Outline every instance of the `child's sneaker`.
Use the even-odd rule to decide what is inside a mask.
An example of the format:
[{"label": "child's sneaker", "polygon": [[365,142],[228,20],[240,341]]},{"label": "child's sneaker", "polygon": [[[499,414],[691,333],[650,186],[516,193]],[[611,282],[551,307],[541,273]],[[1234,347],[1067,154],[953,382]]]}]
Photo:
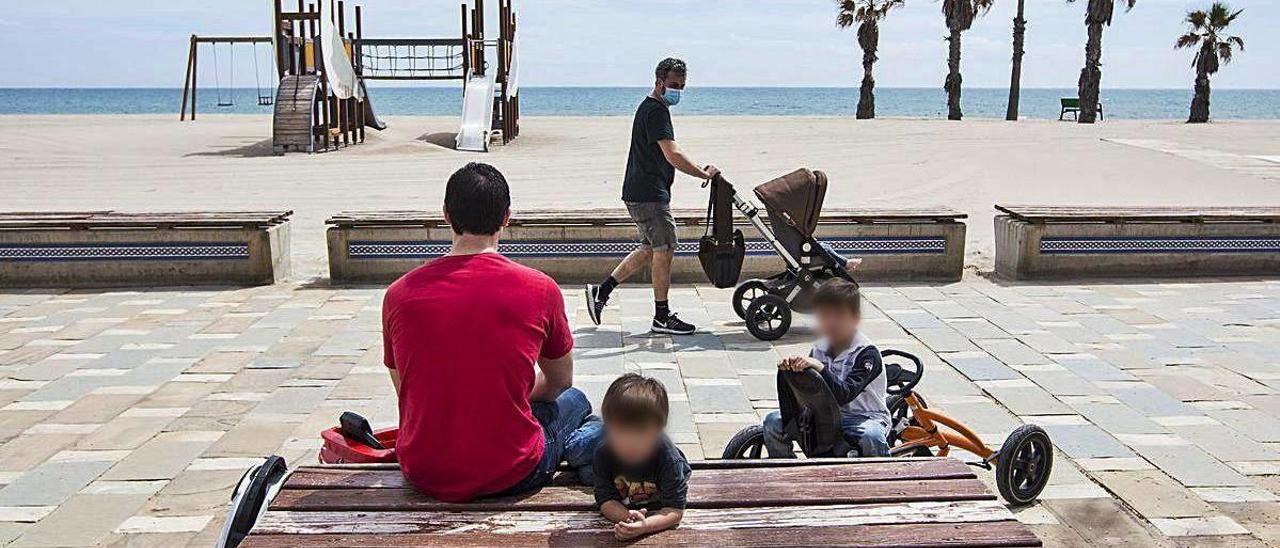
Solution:
[{"label": "child's sneaker", "polygon": [[596,326],[600,326],[602,313],[607,303],[598,299],[599,288],[593,284],[587,284],[585,287],[585,293],[587,304],[588,313],[591,320]]},{"label": "child's sneaker", "polygon": [[652,331],[656,333],[680,335],[688,335],[693,334],[696,330],[695,326],[679,319],[675,313],[670,313],[665,320],[654,319],[652,325]]}]

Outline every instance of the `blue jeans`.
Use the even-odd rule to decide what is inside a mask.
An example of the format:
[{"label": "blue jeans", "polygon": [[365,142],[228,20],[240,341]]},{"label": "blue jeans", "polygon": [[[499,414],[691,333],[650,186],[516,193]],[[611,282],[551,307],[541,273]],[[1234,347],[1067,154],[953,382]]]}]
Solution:
[{"label": "blue jeans", "polygon": [[[875,416],[846,412],[841,412],[841,428],[843,437],[850,447],[838,449],[839,452],[853,452],[851,448],[856,448],[856,453],[848,456],[875,457],[889,457],[889,448],[887,439],[888,431],[881,419]],[[766,416],[763,422],[766,449],[770,458],[795,458],[793,440],[786,434],[780,412],[775,411]]]},{"label": "blue jeans", "polygon": [[549,485],[559,465],[563,461],[578,471],[581,481],[588,485],[593,485],[592,463],[595,451],[603,436],[602,422],[591,414],[592,408],[585,394],[575,388],[568,388],[553,402],[535,402],[531,404],[531,412],[543,428],[545,439],[544,453],[541,460],[531,473],[515,485],[496,495],[513,495],[535,490]]}]

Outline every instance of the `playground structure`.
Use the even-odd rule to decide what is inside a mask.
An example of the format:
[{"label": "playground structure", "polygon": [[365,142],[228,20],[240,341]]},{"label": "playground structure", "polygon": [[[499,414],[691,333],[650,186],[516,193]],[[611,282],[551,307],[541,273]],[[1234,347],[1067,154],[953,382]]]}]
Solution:
[{"label": "playground structure", "polygon": [[[253,45],[258,101],[259,106],[274,106],[272,145],[275,153],[328,151],[363,142],[366,128],[381,130],[387,126],[375,115],[365,81],[428,81],[459,80],[464,83],[463,114],[456,142],[458,150],[487,151],[489,144],[499,138],[504,145],[519,135],[519,111],[515,13],[512,0],[498,0],[498,39],[486,40],[484,0],[461,4],[461,35],[456,38],[366,38],[363,34],[363,14],[361,6],[354,6],[354,32],[348,32],[346,2],[330,0],[326,11],[323,2],[306,4],[299,0],[295,11],[286,11],[282,0],[273,0],[273,36],[191,36],[180,120],[196,119],[200,51],[202,46],[213,54],[215,84],[220,108],[234,106],[234,47],[245,44]],[[263,91],[258,50],[260,43],[272,47],[276,84],[274,95]],[[222,85],[219,49],[230,53],[227,86]],[[497,66],[488,60],[492,50]]]}]

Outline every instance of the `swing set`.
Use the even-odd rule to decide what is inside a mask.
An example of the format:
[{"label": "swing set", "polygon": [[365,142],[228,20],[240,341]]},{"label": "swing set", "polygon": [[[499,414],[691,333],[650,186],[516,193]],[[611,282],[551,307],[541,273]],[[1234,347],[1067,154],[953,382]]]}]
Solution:
[{"label": "swing set", "polygon": [[[239,36],[200,36],[192,34],[190,43],[184,87],[180,120],[186,121],[189,112],[191,121],[196,119],[199,73],[199,61],[202,48],[211,56],[216,101],[215,106],[219,108],[231,108],[236,106],[235,70],[237,49],[243,49],[247,46],[253,59],[256,100],[258,106],[272,106],[275,102],[274,54],[271,37]],[[260,47],[265,43],[268,63],[261,62]]]}]

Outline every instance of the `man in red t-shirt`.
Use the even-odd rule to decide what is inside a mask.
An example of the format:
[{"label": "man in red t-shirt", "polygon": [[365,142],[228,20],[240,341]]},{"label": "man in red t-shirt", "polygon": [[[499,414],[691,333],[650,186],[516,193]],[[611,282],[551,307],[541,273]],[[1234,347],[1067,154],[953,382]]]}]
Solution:
[{"label": "man in red t-shirt", "polygon": [[485,495],[512,494],[545,486],[562,460],[579,469],[584,481],[591,481],[590,464],[602,431],[583,392],[573,388],[572,335],[559,286],[542,272],[513,263],[497,252],[499,233],[509,220],[510,194],[505,177],[490,165],[471,163],[454,174],[446,184],[445,216],[455,233],[450,253],[404,275],[387,289],[383,309],[385,361],[397,391],[400,417],[397,452],[404,476],[422,492],[444,501],[461,502]]}]

